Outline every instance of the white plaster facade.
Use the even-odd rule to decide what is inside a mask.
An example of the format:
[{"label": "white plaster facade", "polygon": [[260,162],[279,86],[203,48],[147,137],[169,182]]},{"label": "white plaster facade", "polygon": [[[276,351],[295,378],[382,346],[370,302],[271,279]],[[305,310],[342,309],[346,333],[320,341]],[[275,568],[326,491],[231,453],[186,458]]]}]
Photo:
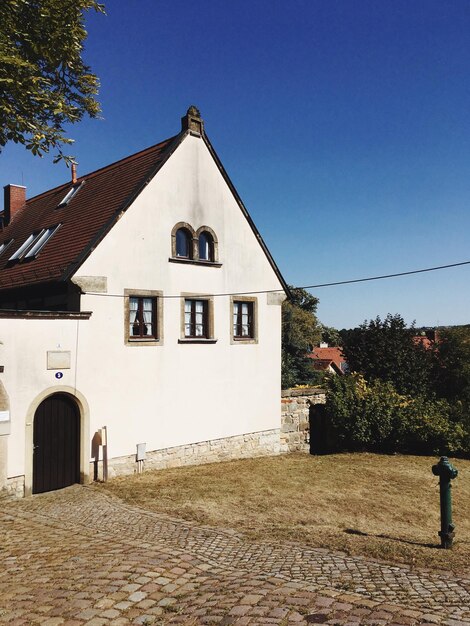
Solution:
[{"label": "white plaster facade", "polygon": [[[45,397],[60,390],[76,397],[81,419],[81,481],[88,481],[93,437],[100,427],[107,426],[109,459],[135,455],[137,443],[146,443],[147,452],[266,431],[280,430],[281,296],[265,293],[271,289],[283,294],[285,289],[203,138],[188,133],[157,173],[80,267],[71,281],[82,286],[80,310],[92,312],[89,319],[72,315],[50,319],[34,316],[29,319],[15,316],[0,318],[0,364],[5,367],[0,379],[8,396],[10,416],[9,434],[0,435],[0,488],[24,476],[26,494],[31,493],[33,444],[32,433],[35,411]],[[256,296],[257,342],[232,341],[231,296],[213,296],[213,343],[181,343],[181,294],[213,295],[264,291]],[[158,345],[132,345],[125,341],[125,290],[162,292],[161,340]],[[171,231],[177,222],[188,222],[195,230],[204,225],[212,228],[218,239],[218,266],[171,262]],[[64,376],[58,380],[55,376],[59,370]],[[87,284],[95,291],[89,294]]]}]

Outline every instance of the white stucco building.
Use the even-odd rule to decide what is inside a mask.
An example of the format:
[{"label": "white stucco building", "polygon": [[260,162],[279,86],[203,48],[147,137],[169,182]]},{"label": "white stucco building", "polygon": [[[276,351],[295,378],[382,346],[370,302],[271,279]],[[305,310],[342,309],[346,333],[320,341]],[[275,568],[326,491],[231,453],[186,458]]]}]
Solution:
[{"label": "white stucco building", "polygon": [[280,407],[281,305],[288,288],[206,136],[198,110],[191,106],[183,120],[179,135],[120,161],[27,200],[22,187],[7,184],[0,244],[0,490],[18,495],[46,491],[103,476],[102,458],[108,456],[109,475],[143,469],[136,456],[137,444],[146,451],[145,467],[159,467],[279,452]]}]

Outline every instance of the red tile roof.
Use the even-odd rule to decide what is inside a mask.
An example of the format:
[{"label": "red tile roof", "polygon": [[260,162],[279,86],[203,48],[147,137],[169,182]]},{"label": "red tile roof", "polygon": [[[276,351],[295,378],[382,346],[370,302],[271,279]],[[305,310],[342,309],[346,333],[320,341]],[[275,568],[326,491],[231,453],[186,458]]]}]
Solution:
[{"label": "red tile roof", "polygon": [[341,367],[336,364],[335,361],[328,359],[318,359],[314,358],[310,355],[308,355],[313,361],[313,368],[318,371],[329,371],[330,367],[335,371],[340,374],[344,373]]},{"label": "red tile roof", "polygon": [[324,364],[327,363],[329,364],[332,363],[340,370],[342,370],[342,364],[345,363],[345,359],[343,355],[340,347],[314,347],[311,353],[307,355],[307,356],[315,361],[321,368],[325,368]]},{"label": "red tile roof", "polygon": [[[67,205],[59,208],[59,204],[73,185],[69,182],[28,200],[23,208],[18,211],[11,223],[0,232],[0,245],[10,240],[15,240],[0,257],[0,290],[40,283],[67,279],[75,272],[88,255],[115,223],[122,211],[126,210],[147,182],[157,171],[173,151],[183,135],[179,135],[79,178],[78,183],[85,181],[78,192]],[[17,262],[7,261],[33,232],[61,223],[60,227],[34,259]]]},{"label": "red tile roof", "polygon": [[419,345],[426,349],[432,348],[430,347],[434,345],[434,342],[426,336],[414,336],[413,339],[414,344]]}]

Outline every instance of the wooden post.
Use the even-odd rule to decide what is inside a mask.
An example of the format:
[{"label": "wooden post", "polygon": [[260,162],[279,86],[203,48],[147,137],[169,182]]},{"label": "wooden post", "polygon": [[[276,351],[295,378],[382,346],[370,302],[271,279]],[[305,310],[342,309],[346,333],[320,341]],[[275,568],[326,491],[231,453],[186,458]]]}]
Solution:
[{"label": "wooden post", "polygon": [[106,482],[108,478],[108,463],[107,440],[107,427],[103,425],[102,430],[102,437],[103,459],[103,482]]}]

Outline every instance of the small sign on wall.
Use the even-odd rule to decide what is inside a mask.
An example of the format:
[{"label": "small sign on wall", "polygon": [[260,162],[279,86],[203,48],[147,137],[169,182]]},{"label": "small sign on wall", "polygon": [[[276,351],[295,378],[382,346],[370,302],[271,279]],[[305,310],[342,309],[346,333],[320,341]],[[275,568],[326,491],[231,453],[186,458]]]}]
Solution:
[{"label": "small sign on wall", "polygon": [[0,411],[0,422],[6,422],[10,421],[10,411],[6,410],[7,411],[3,410],[5,411]]},{"label": "small sign on wall", "polygon": [[71,351],[47,351],[47,370],[54,370],[71,369]]}]

